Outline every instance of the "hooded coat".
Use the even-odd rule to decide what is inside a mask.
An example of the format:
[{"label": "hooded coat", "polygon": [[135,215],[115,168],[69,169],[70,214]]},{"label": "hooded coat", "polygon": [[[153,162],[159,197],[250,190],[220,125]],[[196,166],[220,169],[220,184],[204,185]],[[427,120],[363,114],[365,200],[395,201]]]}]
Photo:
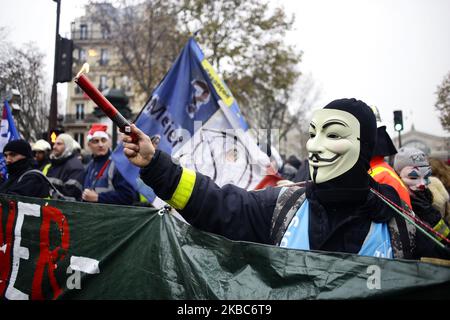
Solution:
[{"label": "hooded coat", "polygon": [[48,178],[58,190],[64,196],[66,200],[81,201],[82,190],[84,175],[84,168],[81,162],[74,153],[75,146],[74,145],[74,141],[68,134],[62,134],[57,136],[62,138],[65,145],[65,149],[62,155],[58,157],[51,155],[50,160],[51,165],[45,173]]},{"label": "hooded coat", "polygon": [[31,149],[30,145],[25,140],[14,140],[7,143],[4,148],[3,152],[10,151],[25,156],[25,158],[7,165],[8,179],[0,185],[0,193],[26,196],[44,198],[49,196],[49,185],[45,178],[41,173],[34,170]]}]

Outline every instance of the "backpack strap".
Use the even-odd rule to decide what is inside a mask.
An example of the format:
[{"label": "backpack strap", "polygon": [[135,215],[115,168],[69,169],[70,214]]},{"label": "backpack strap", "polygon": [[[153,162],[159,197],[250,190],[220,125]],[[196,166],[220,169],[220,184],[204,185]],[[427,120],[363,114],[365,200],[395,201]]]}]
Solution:
[{"label": "backpack strap", "polygon": [[[412,224],[408,222],[402,217],[396,214],[389,222],[388,226],[391,238],[391,243],[393,251],[394,258],[401,259],[409,259],[413,258],[416,247],[415,239],[416,235],[416,227]],[[403,201],[401,201],[402,207],[406,210],[410,211],[408,205]]]},{"label": "backpack strap", "polygon": [[60,192],[48,178],[44,173],[39,170],[35,169],[34,169],[27,171],[22,174],[17,181],[18,183],[21,182],[22,178],[27,175],[30,174],[38,175],[45,179],[49,185],[58,196],[61,199],[65,200],[69,200],[61,193]]},{"label": "backpack strap", "polygon": [[297,186],[282,189],[279,194],[272,219],[270,234],[270,239],[271,243],[275,245],[279,245],[283,236],[295,214],[305,199],[305,188],[301,188]]}]

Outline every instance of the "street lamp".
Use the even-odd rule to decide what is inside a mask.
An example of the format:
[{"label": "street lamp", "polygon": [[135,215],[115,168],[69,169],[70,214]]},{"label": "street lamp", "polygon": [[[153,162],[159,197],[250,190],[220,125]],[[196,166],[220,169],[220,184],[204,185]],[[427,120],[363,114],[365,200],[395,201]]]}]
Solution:
[{"label": "street lamp", "polygon": [[[126,119],[130,118],[132,113],[130,107],[128,106],[129,98],[122,89],[116,89],[113,84],[113,88],[109,89],[109,88],[102,92],[102,93],[116,108]],[[117,126],[113,121],[112,130],[112,149],[114,150],[117,145]],[[104,112],[97,106],[94,109],[93,114],[99,118],[105,116]]]}]

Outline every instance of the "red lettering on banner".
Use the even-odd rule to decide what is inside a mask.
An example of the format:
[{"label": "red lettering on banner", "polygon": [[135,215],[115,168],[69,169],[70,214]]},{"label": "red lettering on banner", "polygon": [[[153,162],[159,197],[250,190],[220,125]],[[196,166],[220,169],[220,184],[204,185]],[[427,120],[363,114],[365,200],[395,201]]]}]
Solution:
[{"label": "red lettering on banner", "polygon": [[[44,299],[42,291],[42,281],[46,265],[50,283],[53,291],[53,299],[56,299],[62,292],[62,290],[58,283],[54,273],[56,266],[56,262],[59,260],[63,260],[69,248],[69,229],[66,218],[61,211],[56,208],[48,206],[44,206],[42,209],[42,222],[40,230],[40,253],[33,280],[32,289],[32,299]],[[49,240],[50,227],[52,222],[56,222],[61,235],[61,244],[50,251],[50,238]]]},{"label": "red lettering on banner", "polygon": [[9,205],[7,222],[5,231],[4,231],[2,223],[4,213],[2,204],[0,202],[0,297],[4,297],[4,295],[7,285],[11,270],[11,251],[12,247],[13,227],[16,215],[16,202],[10,201]]}]

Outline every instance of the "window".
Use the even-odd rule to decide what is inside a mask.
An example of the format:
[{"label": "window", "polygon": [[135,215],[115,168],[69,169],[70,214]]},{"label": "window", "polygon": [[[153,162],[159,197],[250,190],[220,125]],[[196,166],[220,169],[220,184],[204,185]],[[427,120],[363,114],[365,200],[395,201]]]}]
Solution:
[{"label": "window", "polygon": [[102,36],[102,39],[108,39],[109,37],[109,32],[106,28],[102,28],[101,32]]},{"label": "window", "polygon": [[76,95],[77,95],[81,94],[81,90],[79,86],[77,85],[75,85],[74,90]]},{"label": "window", "polygon": [[106,89],[107,87],[107,76],[105,75],[101,75],[100,78],[99,90],[102,91]]},{"label": "window", "polygon": [[106,49],[101,49],[100,64],[101,65],[107,65],[108,63],[108,50]]},{"label": "window", "polygon": [[76,104],[76,120],[84,120],[84,105],[83,103],[80,103]]},{"label": "window", "polygon": [[121,89],[126,92],[132,91],[131,90],[131,79],[127,76],[122,76],[120,85],[120,89]]},{"label": "window", "polygon": [[74,140],[77,141],[80,145],[83,150],[84,148],[84,133],[74,133]]},{"label": "window", "polygon": [[83,63],[87,61],[87,59],[86,50],[84,49],[79,49],[79,57],[78,57],[80,62]]},{"label": "window", "polygon": [[81,24],[80,27],[80,40],[86,40],[88,37],[88,29],[86,24]]}]

